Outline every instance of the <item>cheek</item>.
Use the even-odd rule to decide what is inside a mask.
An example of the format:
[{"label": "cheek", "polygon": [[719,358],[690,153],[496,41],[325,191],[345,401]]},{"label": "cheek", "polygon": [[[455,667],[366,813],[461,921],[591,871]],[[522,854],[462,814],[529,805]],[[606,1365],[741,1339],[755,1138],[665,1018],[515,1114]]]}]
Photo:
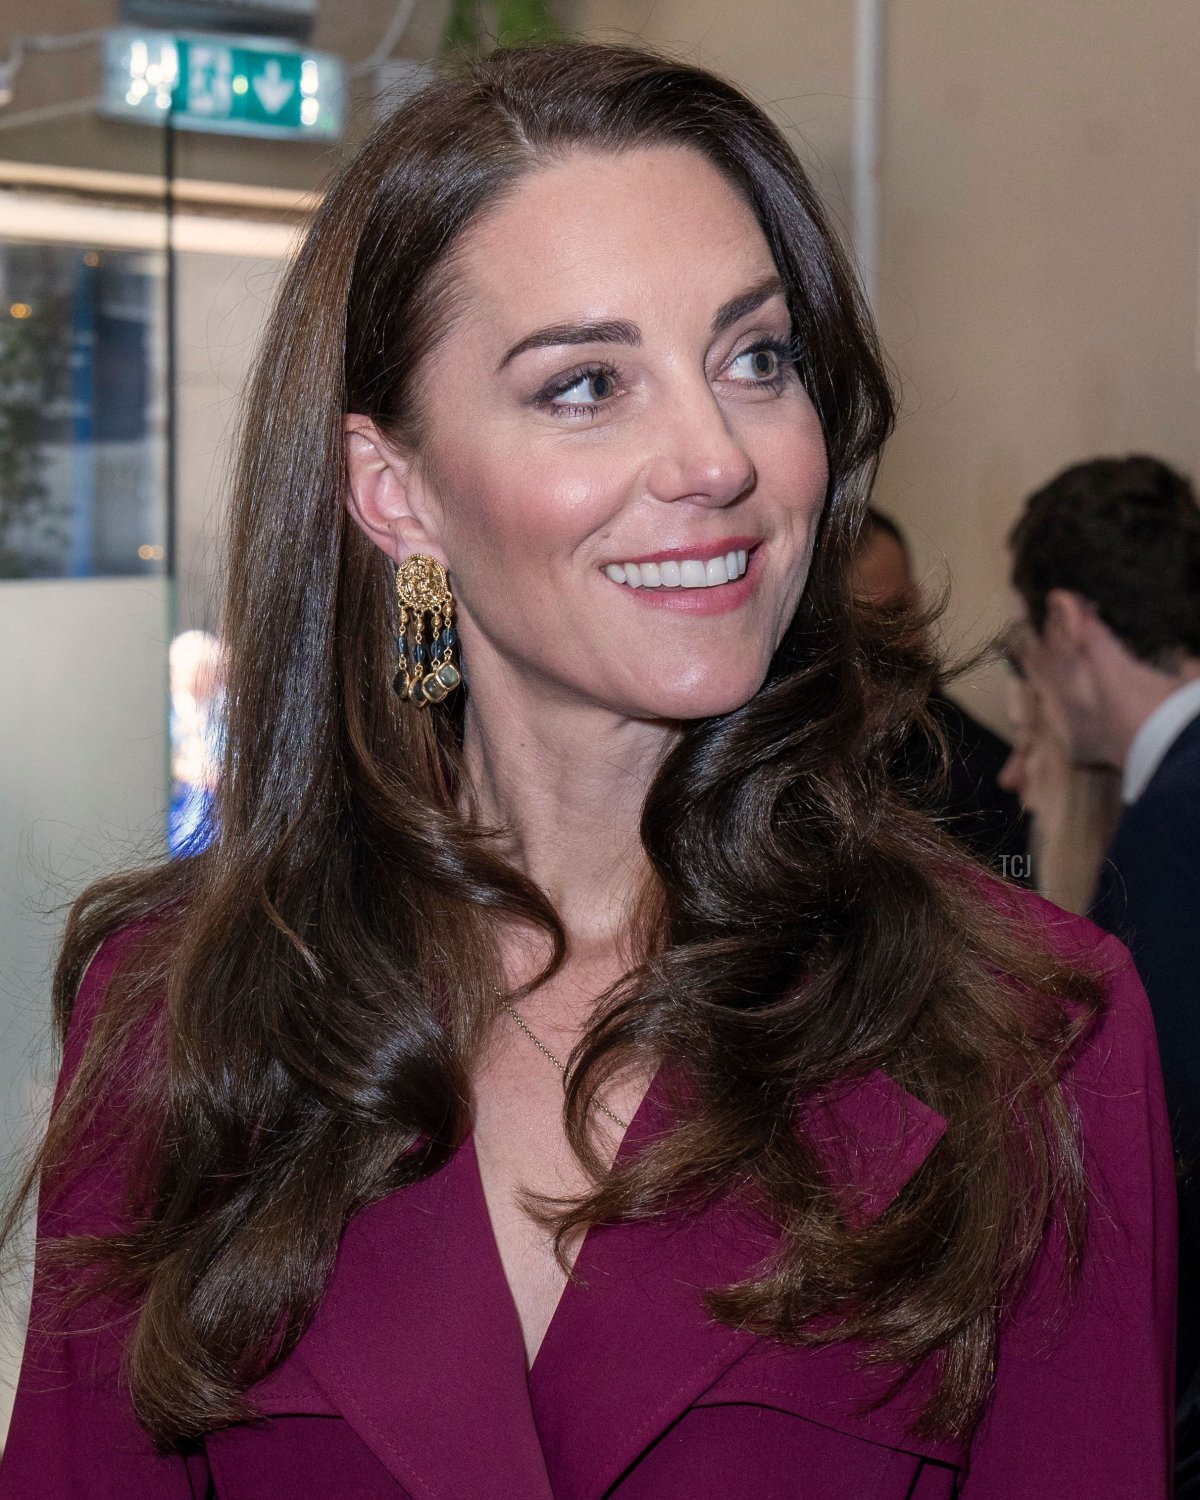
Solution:
[{"label": "cheek", "polygon": [[796,526],[811,529],[824,504],[829,482],[828,461],[823,431],[815,409],[806,399],[799,420],[793,412],[791,420],[749,425],[743,430],[742,439],[754,466],[761,498],[774,510],[793,520]]},{"label": "cheek", "polygon": [[1033,750],[1027,757],[1024,769],[1025,799],[1031,810],[1036,814],[1044,814],[1047,795],[1054,785],[1056,768],[1053,758],[1047,754],[1045,747]]},{"label": "cheek", "polygon": [[452,464],[440,468],[438,482],[444,518],[444,540],[465,583],[475,574],[543,569],[550,558],[561,559],[602,526],[619,505],[619,488],[612,463],[581,464],[575,456],[494,446],[479,451],[457,454]]},{"label": "cheek", "polygon": [[785,543],[779,555],[784,572],[780,580],[779,615],[775,633],[779,639],[796,608],[805,587],[817,528],[828,494],[829,468],[823,432],[814,409],[809,405],[805,419],[762,432],[746,445],[755,466],[758,490],[765,510]]}]

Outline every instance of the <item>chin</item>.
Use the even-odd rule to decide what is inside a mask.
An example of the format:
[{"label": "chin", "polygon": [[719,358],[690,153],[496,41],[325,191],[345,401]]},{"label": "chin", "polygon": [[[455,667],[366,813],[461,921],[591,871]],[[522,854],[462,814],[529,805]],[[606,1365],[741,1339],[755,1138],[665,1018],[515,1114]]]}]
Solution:
[{"label": "chin", "polygon": [[685,676],[673,682],[661,675],[653,685],[653,691],[635,710],[636,716],[676,721],[698,720],[727,714],[741,707],[753,697],[765,678],[765,669],[748,673],[743,666],[741,670],[716,672],[710,671]]}]

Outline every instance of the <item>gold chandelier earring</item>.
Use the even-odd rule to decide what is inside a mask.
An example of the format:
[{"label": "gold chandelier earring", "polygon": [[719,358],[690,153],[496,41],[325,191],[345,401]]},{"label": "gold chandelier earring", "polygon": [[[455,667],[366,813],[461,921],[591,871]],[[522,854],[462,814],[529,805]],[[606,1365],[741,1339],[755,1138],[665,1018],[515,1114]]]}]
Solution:
[{"label": "gold chandelier earring", "polygon": [[398,696],[422,708],[442,701],[463,681],[452,659],[458,636],[453,623],[453,601],[445,568],[428,554],[413,554],[398,566],[396,574],[398,666],[393,685]]}]

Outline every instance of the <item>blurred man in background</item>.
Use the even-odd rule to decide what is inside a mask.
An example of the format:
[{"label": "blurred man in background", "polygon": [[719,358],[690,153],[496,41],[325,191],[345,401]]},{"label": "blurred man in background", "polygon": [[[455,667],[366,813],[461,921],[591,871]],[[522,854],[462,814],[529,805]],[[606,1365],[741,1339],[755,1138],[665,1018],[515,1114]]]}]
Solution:
[{"label": "blurred man in background", "polygon": [[1200,509],[1189,481],[1152,457],[1093,460],[1068,469],[1031,497],[1011,536],[1013,582],[1025,610],[1024,664],[1058,717],[1078,762],[1111,766],[1120,772],[1123,808],[1089,913],[1093,919],[1128,942],[1149,996],[1158,1032],[1167,1096],[1181,1168],[1178,1495],[1200,1495],[1200,1143]]},{"label": "blurred man in background", "polygon": [[[948,776],[942,779],[939,755],[923,733],[913,733],[900,751],[894,769],[899,784],[913,789],[918,801],[955,837],[1004,875],[1023,881],[1027,878],[1027,827],[1018,798],[998,780],[1011,751],[1009,745],[936,687],[929,699],[928,710],[946,737],[950,758]],[[901,606],[916,599],[918,593],[906,540],[894,520],[871,506],[866,516],[854,562],[853,585],[857,597],[884,608]]]}]

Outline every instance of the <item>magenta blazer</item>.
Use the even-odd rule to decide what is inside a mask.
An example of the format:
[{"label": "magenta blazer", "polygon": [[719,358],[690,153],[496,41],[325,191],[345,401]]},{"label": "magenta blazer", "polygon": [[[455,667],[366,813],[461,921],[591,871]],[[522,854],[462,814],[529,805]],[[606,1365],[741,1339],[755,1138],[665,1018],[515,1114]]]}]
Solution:
[{"label": "magenta blazer", "polygon": [[[924,1379],[872,1411],[882,1377],[863,1370],[852,1345],[801,1351],[715,1323],[703,1311],[701,1289],[746,1275],[770,1246],[763,1229],[721,1205],[686,1223],[593,1229],[531,1370],[492,1235],[471,1139],[435,1177],[385,1198],[351,1219],[322,1306],[294,1353],[250,1392],[263,1420],[214,1432],[190,1455],[157,1455],[136,1422],[117,1373],[121,1330],[79,1313],[70,1339],[45,1335],[58,1306],[41,1278],[0,1486],[1,1500],[535,1500],[951,1500],[1161,1500],[1168,1495],[1174,1324],[1175,1186],[1155,1038],[1143,990],[1122,945],[1033,897],[1023,897],[1031,920],[1050,922],[1057,945],[1106,964],[1108,1011],[1070,1074],[1094,1193],[1085,1272],[1075,1300],[1064,1307],[1057,1294],[1061,1244],[1050,1235],[1027,1291],[1004,1325],[993,1398],[980,1427],[964,1440],[913,1435]],[[945,1121],[880,1072],[815,1111],[815,1122],[852,1211],[868,1218],[885,1210],[938,1142]],[[43,1236],[112,1223],[112,1192],[102,1172],[39,1210]],[[122,947],[119,937],[102,948],[84,983],[64,1063],[65,1075]],[[621,1149],[632,1150],[663,1119],[662,1093],[652,1086]]]}]

